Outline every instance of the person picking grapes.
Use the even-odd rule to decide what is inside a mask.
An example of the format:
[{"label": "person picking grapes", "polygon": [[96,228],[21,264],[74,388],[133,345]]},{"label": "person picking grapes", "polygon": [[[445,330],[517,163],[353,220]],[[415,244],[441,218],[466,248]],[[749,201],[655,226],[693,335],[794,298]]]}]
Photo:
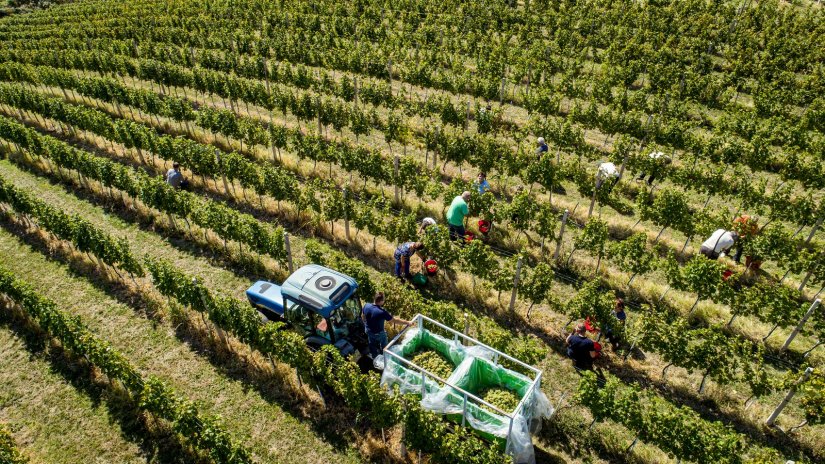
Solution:
[{"label": "person picking grapes", "polygon": [[733,220],[733,231],[739,235],[740,240],[737,239],[735,253],[733,259],[735,263],[739,264],[744,250],[744,246],[746,242],[753,239],[760,232],[760,228],[756,219],[748,215],[742,215]]},{"label": "person picking grapes", "polygon": [[177,189],[183,189],[185,190],[188,186],[188,182],[183,176],[180,169],[180,165],[178,162],[174,162],[172,168],[168,170],[164,177],[165,182],[170,186]]},{"label": "person picking grapes", "polygon": [[587,337],[586,332],[586,327],[584,323],[578,323],[574,331],[566,338],[567,350],[567,356],[573,360],[574,366],[577,370],[593,370],[593,364],[594,360],[598,355],[594,341]]},{"label": "person picking grapes", "polygon": [[651,187],[656,177],[662,173],[665,166],[669,165],[673,162],[671,158],[660,151],[653,151],[648,155],[651,161],[651,172],[649,175],[644,171],[642,171],[636,181],[644,181],[647,176],[647,184]]},{"label": "person picking grapes", "polygon": [[420,235],[424,233],[431,227],[437,226],[436,225],[436,220],[430,217],[425,217],[421,222],[421,224],[419,228],[418,233]]},{"label": "person picking grapes", "polygon": [[487,177],[485,172],[480,172],[476,180],[473,185],[477,190],[479,194],[483,194],[490,191],[490,184],[485,177]]},{"label": "person picking grapes", "polygon": [[450,236],[451,240],[463,239],[466,233],[465,224],[465,218],[469,213],[468,202],[471,196],[471,192],[465,190],[460,196],[456,196],[450,205],[446,214],[446,218],[448,223]]},{"label": "person picking grapes", "polygon": [[394,253],[395,265],[395,276],[403,281],[404,278],[410,278],[410,260],[412,256],[424,249],[424,245],[420,242],[405,242],[397,247]]},{"label": "person picking grapes", "polygon": [[615,304],[613,311],[613,314],[616,320],[605,323],[603,327],[603,333],[612,346],[614,351],[618,350],[621,343],[621,335],[627,316],[625,312],[625,304],[623,298],[617,298]]},{"label": "person picking grapes", "polygon": [[700,249],[700,253],[712,260],[718,259],[720,255],[733,247],[739,237],[738,233],[734,231],[727,231],[723,229],[717,229],[708,239],[701,244]]},{"label": "person picking grapes", "polygon": [[373,359],[381,353],[388,343],[388,337],[385,328],[385,322],[389,322],[398,325],[410,325],[409,321],[395,317],[383,308],[383,304],[385,300],[385,296],[383,292],[377,292],[374,296],[373,302],[365,304],[362,310],[362,318],[364,321],[366,333],[368,337],[368,346],[370,355]]},{"label": "person picking grapes", "polygon": [[609,193],[619,180],[620,174],[614,163],[610,162],[604,162],[599,165],[596,175],[596,190],[606,183],[608,184],[607,191]]},{"label": "person picking grapes", "polygon": [[541,158],[544,154],[548,152],[548,147],[543,137],[538,137],[537,142],[536,154],[538,159],[542,159]]}]

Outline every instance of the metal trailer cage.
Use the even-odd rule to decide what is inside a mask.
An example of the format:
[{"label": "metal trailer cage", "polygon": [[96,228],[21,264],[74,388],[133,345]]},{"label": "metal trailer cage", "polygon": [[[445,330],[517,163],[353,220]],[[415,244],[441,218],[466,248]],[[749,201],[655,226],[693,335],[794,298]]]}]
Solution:
[{"label": "metal trailer cage", "polygon": [[[450,420],[473,429],[480,435],[498,445],[518,463],[534,463],[535,459],[532,445],[532,434],[537,432],[543,418],[552,415],[553,408],[540,388],[542,371],[428,317],[418,314],[411,320],[412,324],[396,335],[384,350],[384,372],[381,383],[386,386],[398,385],[403,393],[420,394],[422,407],[427,410],[445,415]],[[448,379],[442,378],[405,358],[403,354],[406,343],[421,342],[423,336],[431,341],[423,345],[440,352],[456,366]],[[506,382],[510,390],[517,391],[522,395],[514,411],[504,411],[469,391],[467,379],[474,377],[472,371],[479,377],[494,378],[485,384],[503,386]],[[499,362],[506,362],[531,375],[524,375],[502,366]],[[480,369],[486,373],[478,376]]]}]

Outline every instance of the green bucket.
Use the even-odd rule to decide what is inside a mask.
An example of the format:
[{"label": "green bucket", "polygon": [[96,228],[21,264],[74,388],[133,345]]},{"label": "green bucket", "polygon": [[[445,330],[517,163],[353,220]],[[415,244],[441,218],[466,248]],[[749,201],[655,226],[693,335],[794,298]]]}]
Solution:
[{"label": "green bucket", "polygon": [[413,275],[411,280],[414,285],[418,286],[422,286],[427,284],[428,280],[427,276],[419,272],[414,275]]}]

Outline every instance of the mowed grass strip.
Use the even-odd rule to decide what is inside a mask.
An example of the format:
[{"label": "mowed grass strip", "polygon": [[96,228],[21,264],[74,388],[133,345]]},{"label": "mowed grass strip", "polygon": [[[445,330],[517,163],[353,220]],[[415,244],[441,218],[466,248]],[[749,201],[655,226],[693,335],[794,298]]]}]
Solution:
[{"label": "mowed grass strip", "polygon": [[[46,179],[23,171],[3,159],[0,163],[0,174],[18,187],[38,192],[41,199],[69,211],[80,214],[103,230],[117,236],[127,237],[134,252],[170,259],[177,266],[193,275],[200,275],[215,289],[241,297],[250,283],[229,270],[215,267],[208,258],[191,254],[173,245],[187,246],[184,240],[168,240],[150,231],[141,229],[135,223],[127,222],[118,217],[104,213],[100,208],[67,192],[63,187],[49,183]],[[558,389],[569,392],[575,390],[578,378],[573,376],[565,359],[550,355],[538,365],[547,372],[562,372],[566,373],[547,392],[556,398],[559,393]],[[546,441],[543,436],[534,436],[537,453],[545,459],[552,459],[557,452],[552,442]],[[644,455],[640,462],[660,462],[660,453],[653,448],[646,445],[641,445],[636,448],[636,456]],[[306,261],[303,251],[303,240],[296,236],[293,248],[297,265]],[[570,461],[570,456],[565,456],[561,461]],[[613,433],[617,433],[614,427],[608,427]],[[616,451],[624,448],[617,446]],[[656,457],[650,458],[650,453]]]},{"label": "mowed grass strip", "polygon": [[[66,309],[83,318],[84,323],[97,334],[109,341],[145,373],[152,373],[170,381],[173,387],[186,397],[201,402],[203,411],[222,415],[230,431],[236,434],[256,455],[260,462],[359,462],[358,452],[345,444],[332,444],[319,435],[306,423],[291,415],[278,405],[268,400],[256,389],[250,388],[237,373],[243,366],[231,366],[224,370],[218,369],[191,347],[177,338],[174,328],[139,316],[132,307],[120,302],[90,281],[75,276],[75,271],[60,262],[50,259],[3,228],[0,232],[0,262],[42,291],[43,295],[65,305]],[[65,204],[57,205],[70,211],[82,213]],[[284,385],[285,395],[291,394],[293,387]],[[42,198],[49,199],[48,189],[44,189]],[[279,385],[269,385],[271,390]]]},{"label": "mowed grass strip", "polygon": [[112,463],[135,464],[150,462],[150,457],[154,454],[151,449],[142,449],[139,425],[119,420],[129,414],[111,406],[106,397],[107,393],[81,373],[71,372],[71,366],[55,364],[54,354],[42,349],[35,341],[22,338],[11,327],[5,315],[0,318],[0,415],[0,421],[8,423],[21,452],[34,463],[69,464],[82,463]]}]

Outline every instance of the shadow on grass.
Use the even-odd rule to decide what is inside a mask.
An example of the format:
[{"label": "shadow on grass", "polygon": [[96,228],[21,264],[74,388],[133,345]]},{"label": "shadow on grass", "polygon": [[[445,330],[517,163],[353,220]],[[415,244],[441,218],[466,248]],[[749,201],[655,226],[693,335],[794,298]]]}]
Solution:
[{"label": "shadow on grass", "polygon": [[209,460],[185,444],[177,435],[161,422],[157,421],[141,411],[136,400],[117,383],[112,383],[84,358],[78,357],[66,350],[46,333],[42,332],[34,321],[28,318],[23,311],[13,305],[8,305],[9,311],[0,311],[0,325],[11,330],[23,341],[26,347],[33,355],[49,361],[51,371],[59,375],[81,393],[89,398],[96,407],[101,405],[107,408],[110,417],[116,421],[122,435],[128,440],[137,444],[148,462],[175,464],[208,464]]},{"label": "shadow on grass", "polygon": [[[212,323],[198,317],[191,311],[173,311],[170,318],[174,325],[177,338],[206,359],[222,375],[241,383],[245,390],[257,391],[265,401],[277,405],[286,413],[309,424],[313,431],[340,452],[350,449],[353,441],[368,434],[371,430],[368,422],[360,418],[358,413],[345,406],[340,398],[327,396],[325,400],[326,408],[308,398],[306,389],[311,389],[307,383],[301,389],[293,384],[288,371],[271,367],[265,360],[249,351],[247,346],[229,338],[225,343],[212,328]],[[68,250],[62,244],[52,248],[44,233],[26,230],[21,224],[13,222],[3,215],[1,222],[4,227],[33,249],[51,260],[66,266],[71,274],[87,281],[121,303],[133,308],[154,322],[161,323],[164,316],[154,309],[159,303],[127,281],[121,280],[82,255]],[[394,460],[392,454],[377,445],[367,451],[375,458]]]},{"label": "shadow on grass", "polygon": [[[745,421],[734,415],[715,411],[708,407],[706,400],[691,392],[672,388],[664,382],[656,381],[645,373],[629,370],[612,363],[606,367],[625,381],[641,383],[656,388],[663,396],[676,402],[689,405],[706,418],[732,424],[739,432],[747,434],[772,446],[779,446],[784,453],[792,455],[802,452],[810,458],[816,453],[810,448],[799,449],[800,444],[790,436],[768,435],[760,426]],[[565,356],[563,334],[548,333],[545,329],[532,325],[519,315],[495,309],[473,296],[461,295],[454,289],[429,292],[428,296],[451,300],[459,304],[467,305],[490,317],[500,325],[520,333],[534,335],[561,356]],[[238,202],[220,192],[210,192],[209,196],[218,201],[230,204],[233,208],[251,214],[262,221],[275,221],[285,225],[287,229],[313,237],[318,237],[378,270],[389,271],[389,263],[372,253],[366,246],[355,243],[343,245],[324,232],[316,235],[317,230],[303,231],[298,222],[292,222],[286,213],[276,214],[245,203]],[[252,279],[258,278],[261,274],[256,274],[236,260],[217,257],[226,255],[220,246],[208,241],[205,245],[192,243],[183,232],[166,230],[172,245],[194,256],[207,256],[214,260],[219,260],[222,265],[238,275]],[[136,222],[131,212],[125,207],[116,207],[113,202],[103,201],[99,196],[71,186],[71,193],[117,214],[127,221]],[[151,221],[140,221],[141,229],[155,231],[155,223]],[[240,373],[235,374],[239,380],[248,381],[247,376],[242,368]],[[558,270],[581,279],[574,269]],[[323,427],[312,419],[311,424],[323,434]],[[95,148],[84,145],[85,149],[95,152],[100,152]],[[333,442],[340,441],[333,432],[331,437]],[[101,287],[111,292],[110,283]],[[279,401],[276,396],[267,399],[271,401]],[[300,416],[299,412],[293,409],[290,413]],[[204,245],[210,252],[203,250]],[[214,364],[218,361],[210,360]]]}]

